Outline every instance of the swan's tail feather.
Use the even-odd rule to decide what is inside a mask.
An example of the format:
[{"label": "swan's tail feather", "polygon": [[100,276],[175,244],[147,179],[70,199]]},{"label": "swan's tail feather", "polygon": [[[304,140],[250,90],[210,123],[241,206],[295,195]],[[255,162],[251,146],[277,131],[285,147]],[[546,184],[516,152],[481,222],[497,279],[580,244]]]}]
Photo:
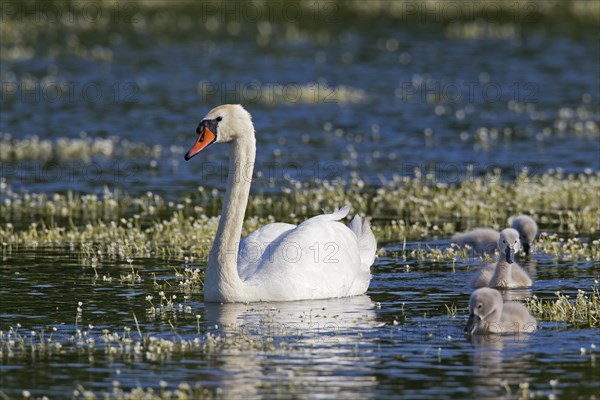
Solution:
[{"label": "swan's tail feather", "polygon": [[344,207],[334,209],[333,213],[327,214],[332,220],[340,220],[346,217],[349,213],[350,209],[350,205],[345,205]]},{"label": "swan's tail feather", "polygon": [[370,227],[368,220],[362,218],[358,215],[356,215],[348,226],[356,235],[358,239],[360,257],[361,259],[361,265],[366,271],[370,271],[371,266],[375,260],[377,244],[376,239]]}]

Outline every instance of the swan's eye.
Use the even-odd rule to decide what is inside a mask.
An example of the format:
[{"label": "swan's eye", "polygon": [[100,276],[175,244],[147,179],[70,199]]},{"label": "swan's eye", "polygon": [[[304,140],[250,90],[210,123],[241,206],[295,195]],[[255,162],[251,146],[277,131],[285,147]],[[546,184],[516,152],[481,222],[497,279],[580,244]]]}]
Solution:
[{"label": "swan's eye", "polygon": [[506,242],[507,241],[503,240],[503,243],[506,244]]},{"label": "swan's eye", "polygon": [[482,304],[479,304],[477,308],[480,309],[482,308]]},{"label": "swan's eye", "polygon": [[218,122],[222,121],[223,118],[220,116],[216,118],[217,123]]}]

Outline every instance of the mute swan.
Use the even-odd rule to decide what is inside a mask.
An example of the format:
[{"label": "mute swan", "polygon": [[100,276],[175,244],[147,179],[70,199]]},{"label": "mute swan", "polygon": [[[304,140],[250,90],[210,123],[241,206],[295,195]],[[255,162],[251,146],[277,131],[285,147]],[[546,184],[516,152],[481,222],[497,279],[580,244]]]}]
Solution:
[{"label": "mute swan", "polygon": [[466,334],[506,333],[525,332],[532,332],[537,329],[537,324],[535,319],[529,312],[525,306],[517,302],[509,301],[504,303],[501,294],[497,290],[490,288],[481,288],[474,291],[470,297],[470,315],[466,326],[464,330]]},{"label": "mute swan", "polygon": [[499,251],[498,262],[494,265],[488,266],[479,271],[473,278],[471,284],[475,288],[486,286],[493,287],[505,288],[526,287],[531,286],[532,282],[530,278],[524,270],[517,264],[514,261],[515,254],[519,251],[519,234],[515,229],[507,228],[500,233],[497,245]]},{"label": "mute swan", "polygon": [[[490,228],[475,228],[474,230],[454,234],[450,241],[462,247],[468,245],[473,248],[476,253],[485,254],[493,254],[496,248],[496,244],[499,238],[499,232]],[[518,215],[520,216],[510,218],[509,222],[512,228],[518,231],[524,253],[528,255],[537,234],[538,228],[536,222],[530,217],[526,215]]]},{"label": "mute swan", "polygon": [[332,213],[313,217],[297,226],[283,223],[274,223],[263,226],[240,241],[241,232],[249,195],[256,152],[255,130],[250,115],[241,105],[226,104],[212,109],[200,122],[196,130],[198,136],[195,143],[185,155],[187,161],[213,143],[229,143],[230,165],[224,202],[216,236],[210,253],[205,274],[205,301],[214,302],[283,301],[342,297],[365,294],[370,282],[370,267],[375,260],[376,241],[368,222],[356,215],[348,227],[338,221],[349,213],[349,205]]}]

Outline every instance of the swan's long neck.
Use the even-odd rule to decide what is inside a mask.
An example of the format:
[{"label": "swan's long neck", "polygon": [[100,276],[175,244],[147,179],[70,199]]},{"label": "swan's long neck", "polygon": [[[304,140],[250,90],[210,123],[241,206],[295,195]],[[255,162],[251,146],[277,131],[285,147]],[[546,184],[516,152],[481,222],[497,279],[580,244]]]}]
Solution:
[{"label": "swan's long neck", "polygon": [[209,257],[205,278],[205,300],[212,301],[222,301],[240,298],[244,286],[239,277],[237,266],[238,261],[237,257],[242,228],[249,195],[256,152],[256,145],[254,135],[253,134],[241,135],[235,140],[229,143],[230,159],[226,193],[216,236]]}]

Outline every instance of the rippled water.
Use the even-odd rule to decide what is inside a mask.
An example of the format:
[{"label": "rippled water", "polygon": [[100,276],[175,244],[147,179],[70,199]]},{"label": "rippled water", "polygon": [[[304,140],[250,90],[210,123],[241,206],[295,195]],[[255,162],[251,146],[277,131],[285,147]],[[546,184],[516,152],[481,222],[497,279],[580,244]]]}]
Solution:
[{"label": "rippled water", "polygon": [[[416,167],[435,171],[440,179],[453,182],[501,168],[508,179],[525,167],[536,173],[559,167],[572,172],[599,168],[598,113],[598,50],[593,34],[569,33],[574,21],[565,26],[563,35],[538,25],[513,25],[511,34],[499,37],[483,33],[473,38],[453,33],[453,24],[404,24],[393,19],[378,19],[376,24],[350,22],[338,17],[328,25],[295,28],[274,22],[242,26],[239,34],[231,35],[222,23],[215,32],[199,22],[196,32],[179,26],[176,21],[184,16],[176,9],[162,16],[140,15],[157,26],[133,31],[123,24],[74,29],[54,24],[50,41],[58,49],[48,48],[46,41],[7,42],[5,53],[23,47],[33,50],[33,56],[6,60],[0,69],[4,91],[0,130],[20,139],[33,134],[43,139],[76,138],[83,132],[92,137],[115,137],[165,148],[159,159],[148,157],[97,157],[89,161],[75,156],[65,160],[16,160],[4,165],[4,174],[15,189],[35,191],[76,189],[91,192],[105,184],[127,188],[129,192],[152,191],[182,194],[198,185],[223,186],[215,171],[226,168],[224,148],[205,155],[201,161],[183,162],[182,154],[192,143],[198,121],[214,106],[226,102],[242,102],[253,115],[258,139],[257,170],[282,185],[291,178],[300,180],[346,178],[354,170],[374,185],[395,174],[411,175]],[[202,8],[188,11],[201,20]],[[270,32],[263,43],[260,30]]]},{"label": "rippled water", "polygon": [[[135,194],[151,191],[175,200],[201,186],[223,188],[227,156],[222,148],[185,163],[182,156],[194,138],[197,123],[211,107],[224,102],[242,102],[253,115],[258,141],[255,189],[279,192],[293,180],[348,178],[354,171],[372,187],[395,175],[412,175],[415,168],[435,172],[439,180],[455,182],[501,168],[503,178],[510,179],[525,167],[535,174],[557,167],[570,172],[599,169],[599,52],[594,26],[568,20],[554,29],[543,24],[486,24],[475,38],[463,33],[463,24],[411,23],[389,17],[338,13],[332,23],[216,24],[202,19],[202,8],[139,9],[145,23],[76,26],[9,20],[18,40],[6,35],[2,41],[2,108],[0,131],[18,144],[32,135],[55,143],[61,138],[110,138],[115,148],[104,155],[75,154],[47,159],[24,156],[1,160],[3,184],[18,192],[101,192],[105,185]],[[34,396],[68,397],[76,390],[109,391],[152,386],[157,392],[176,389],[180,383],[198,384],[220,398],[297,397],[342,398],[484,398],[527,396],[526,389],[538,397],[587,398],[599,395],[598,330],[542,321],[536,334],[468,340],[463,336],[474,260],[454,264],[419,260],[403,250],[448,244],[429,237],[418,243],[379,243],[384,250],[373,267],[373,279],[367,295],[349,299],[289,303],[204,305],[201,290],[182,291],[176,275],[184,259],[100,260],[97,273],[70,248],[3,248],[0,276],[0,323],[3,337],[16,337],[16,347],[2,347],[0,394],[18,399],[26,389]],[[535,282],[531,293],[550,298],[557,289],[574,296],[579,288],[587,290],[600,278],[599,260],[569,262],[538,253],[524,262]],[[133,348],[141,335],[180,344],[190,340],[189,348],[137,354]],[[157,155],[122,151],[124,140],[158,148]],[[174,302],[174,309],[151,313],[162,293]],[[134,268],[142,281],[122,280]]]},{"label": "rippled water", "polygon": [[[374,266],[374,277],[367,295],[344,299],[280,303],[230,304],[204,304],[198,291],[185,300],[173,277],[178,262],[131,260],[143,281],[131,285],[118,279],[131,269],[127,262],[101,262],[98,269],[100,276],[113,276],[113,281],[94,278],[94,272],[60,250],[36,250],[6,254],[1,271],[3,307],[2,324],[16,329],[24,338],[23,348],[3,349],[2,390],[8,397],[19,396],[23,387],[36,394],[60,398],[81,385],[88,390],[111,391],[116,380],[123,389],[138,386],[160,388],[160,379],[172,390],[182,382],[201,385],[224,398],[248,396],[254,397],[295,394],[334,398],[360,396],[378,398],[401,394],[408,398],[506,396],[506,384],[515,393],[519,384],[529,383],[530,391],[570,398],[591,396],[598,392],[597,373],[597,329],[574,329],[563,323],[541,323],[541,329],[533,335],[493,336],[468,341],[462,334],[470,289],[466,284],[474,271],[466,263],[455,265],[381,257]],[[555,264],[541,256],[524,263],[537,280],[532,290],[541,297],[557,287],[572,295],[582,284],[599,275],[599,265],[588,262],[577,265]],[[176,342],[197,339],[206,344],[211,336],[232,339],[214,349],[198,348],[168,352],[161,355],[134,354],[120,345],[103,340],[104,329],[140,342],[139,333]],[[167,298],[176,295],[174,310],[152,315],[145,297],[153,294],[155,304],[159,296],[155,281],[173,283],[165,289]],[[62,344],[61,350],[31,350],[31,345],[39,342],[42,328],[44,337]],[[559,385],[554,391],[548,382],[557,378]],[[458,308],[453,317],[445,306]],[[82,310],[78,316],[78,301]]]}]

